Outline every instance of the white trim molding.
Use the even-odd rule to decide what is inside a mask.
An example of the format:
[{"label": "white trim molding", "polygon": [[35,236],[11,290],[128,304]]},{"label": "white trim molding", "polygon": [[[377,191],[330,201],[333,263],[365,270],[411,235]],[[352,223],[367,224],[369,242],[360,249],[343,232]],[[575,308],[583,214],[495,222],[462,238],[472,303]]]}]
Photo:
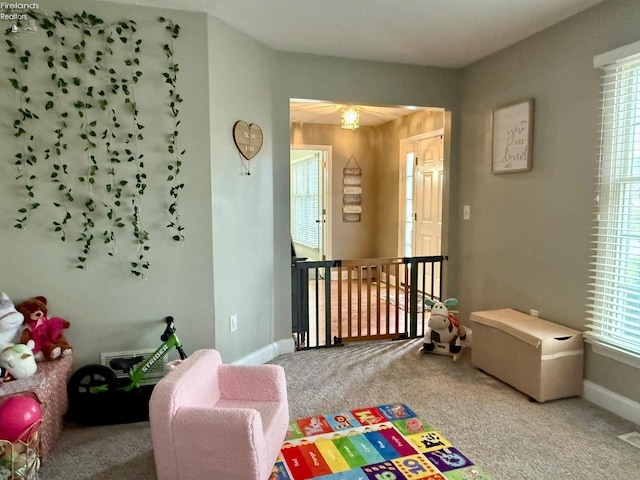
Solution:
[{"label": "white trim molding", "polygon": [[588,401],[605,409],[625,419],[640,425],[640,403],[634,401],[602,387],[585,379],[584,383],[583,398]]},{"label": "white trim molding", "polygon": [[601,68],[627,58],[640,54],[640,41],[638,41],[612,50],[595,56],[594,59],[594,68]]},{"label": "white trim molding", "polygon": [[631,353],[599,341],[585,336],[585,342],[591,345],[593,353],[603,356],[636,368],[640,368],[640,356]]},{"label": "white trim molding", "polygon": [[259,349],[232,363],[234,364],[241,365],[258,365],[266,363],[280,355],[288,353],[293,353],[295,350],[295,344],[293,338],[282,339]]}]

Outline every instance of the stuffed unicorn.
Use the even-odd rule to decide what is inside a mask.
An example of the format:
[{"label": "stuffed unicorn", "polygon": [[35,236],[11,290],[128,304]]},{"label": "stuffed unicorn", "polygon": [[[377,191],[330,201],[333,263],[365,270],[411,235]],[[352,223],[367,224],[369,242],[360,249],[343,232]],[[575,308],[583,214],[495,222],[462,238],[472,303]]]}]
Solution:
[{"label": "stuffed unicorn", "polygon": [[14,305],[5,292],[0,293],[0,350],[12,344],[18,343],[24,319],[23,315],[17,311]]},{"label": "stuffed unicorn", "polygon": [[462,351],[462,345],[461,341],[466,338],[466,332],[454,314],[449,312],[448,307],[457,305],[457,299],[453,298],[446,299],[444,302],[434,301],[426,297],[424,303],[431,308],[430,318],[428,324],[428,328],[425,334],[425,342],[420,352],[427,353],[433,353],[453,356],[453,360],[457,361]]}]

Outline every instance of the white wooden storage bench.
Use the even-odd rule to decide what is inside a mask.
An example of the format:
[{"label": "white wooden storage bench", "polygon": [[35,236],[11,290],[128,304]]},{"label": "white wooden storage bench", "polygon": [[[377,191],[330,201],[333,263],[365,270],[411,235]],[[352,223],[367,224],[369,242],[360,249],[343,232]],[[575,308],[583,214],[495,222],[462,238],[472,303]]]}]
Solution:
[{"label": "white wooden storage bench", "polygon": [[583,395],[583,366],[584,348],[582,332],[510,309],[495,310],[472,312],[470,318],[472,322],[472,364],[487,373],[509,384],[539,402],[566,397]]}]

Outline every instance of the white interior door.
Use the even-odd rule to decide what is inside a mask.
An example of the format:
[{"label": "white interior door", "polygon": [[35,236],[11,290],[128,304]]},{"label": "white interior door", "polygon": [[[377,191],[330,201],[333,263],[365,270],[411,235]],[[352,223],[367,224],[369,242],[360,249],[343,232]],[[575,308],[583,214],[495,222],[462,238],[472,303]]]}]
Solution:
[{"label": "white interior door", "polygon": [[441,255],[443,172],[443,145],[442,136],[437,136],[420,140],[417,143],[416,149],[414,181],[414,195],[415,225],[413,243],[414,256],[428,256]]},{"label": "white interior door", "polygon": [[[442,248],[442,218],[444,175],[444,143],[443,134],[438,131],[402,140],[400,147],[401,175],[401,192],[404,192],[400,205],[400,217],[402,221],[400,228],[400,255],[411,257],[440,255]],[[418,271],[419,286],[420,291],[431,290],[431,284],[433,280],[434,291],[439,291],[440,283],[440,273],[438,269],[432,277],[430,269],[424,272]]]}]

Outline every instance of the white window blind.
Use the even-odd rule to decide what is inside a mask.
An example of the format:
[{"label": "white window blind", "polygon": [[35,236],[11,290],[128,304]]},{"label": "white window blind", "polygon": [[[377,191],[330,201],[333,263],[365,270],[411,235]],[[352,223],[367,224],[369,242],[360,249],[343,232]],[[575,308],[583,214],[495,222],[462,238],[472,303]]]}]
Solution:
[{"label": "white window blind", "polygon": [[[627,46],[625,58],[612,58],[611,53],[596,58],[595,65],[602,68],[602,94],[601,131],[597,190],[596,227],[594,231],[595,252],[593,257],[592,280],[589,299],[586,338],[589,342],[634,359],[634,365],[640,357],[640,50],[630,55]],[[597,64],[604,60],[606,64]]]},{"label": "white window blind", "polygon": [[293,242],[315,249],[319,248],[319,208],[319,162],[316,156],[311,158],[293,163],[291,167],[291,225]]}]

